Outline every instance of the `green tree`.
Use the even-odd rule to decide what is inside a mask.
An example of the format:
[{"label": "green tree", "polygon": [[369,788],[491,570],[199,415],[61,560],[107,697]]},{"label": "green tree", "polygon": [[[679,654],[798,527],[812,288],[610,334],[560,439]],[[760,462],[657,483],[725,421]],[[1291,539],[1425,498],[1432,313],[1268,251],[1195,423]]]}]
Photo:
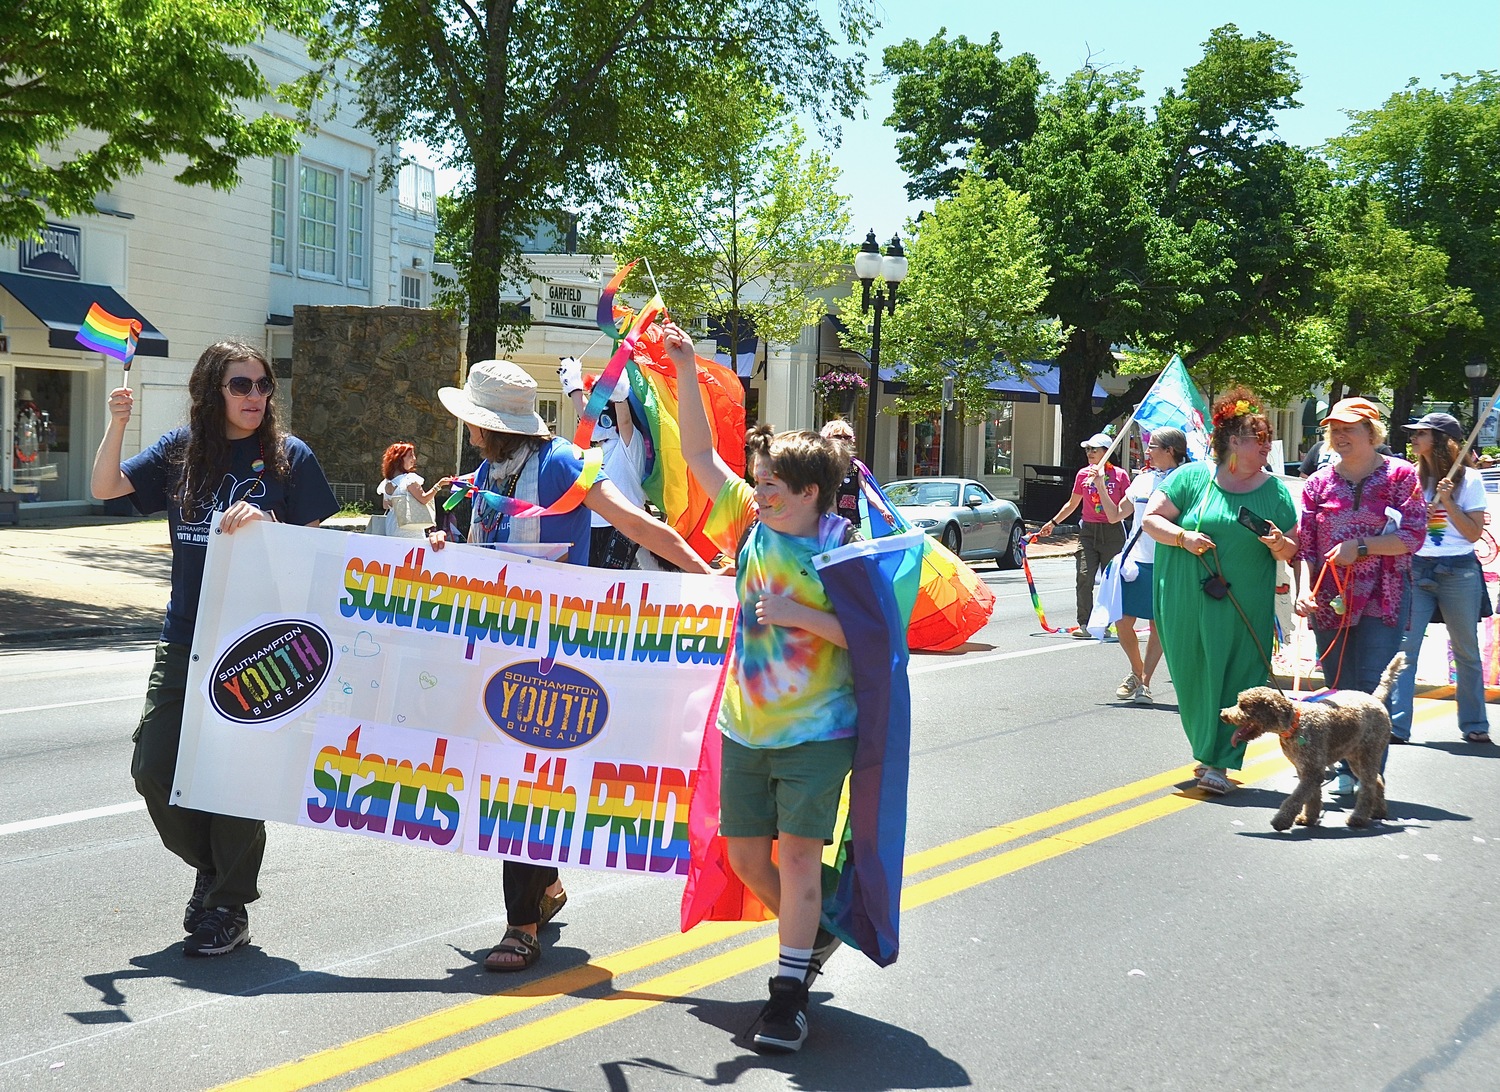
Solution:
[{"label": "green tree", "polygon": [[[848,219],[845,197],[835,190],[839,172],[821,152],[804,153],[804,134],[789,118],[780,95],[745,78],[737,82],[738,94],[711,96],[695,114],[703,131],[715,134],[713,151],[677,169],[652,165],[629,192],[627,229],[618,251],[621,262],[646,255],[663,296],[682,318],[706,315],[720,316],[735,345],[744,327],[771,342],[794,343],[807,325],[816,325],[827,307],[820,293],[846,276]],[[638,266],[635,287],[644,287],[646,271]]]},{"label": "green tree", "polygon": [[238,183],[240,160],[296,150],[300,128],[295,119],[264,114],[247,117],[245,107],[272,93],[253,61],[235,49],[260,40],[269,26],[300,33],[310,32],[321,5],[315,0],[28,0],[23,16],[16,8],[0,25],[0,238],[31,237],[41,229],[48,217],[92,214],[96,196],[149,164],[180,156],[185,162],[175,177],[180,183],[229,190]]},{"label": "green tree", "polygon": [[895,78],[892,116],[899,134],[896,143],[899,159],[913,179],[906,188],[913,198],[935,199],[955,189],[976,148],[983,148],[999,176],[1009,179],[1020,161],[1021,150],[1037,129],[1038,95],[1045,78],[1034,55],[1027,53],[1003,59],[999,34],[992,34],[987,44],[969,42],[963,34],[947,42],[945,27],[924,44],[909,39],[884,51],[885,75]]},{"label": "green tree", "polygon": [[[1426,394],[1462,398],[1462,365],[1477,357],[1493,364],[1500,356],[1500,76],[1490,70],[1470,76],[1451,75],[1447,89],[1420,88],[1414,81],[1375,110],[1350,112],[1350,128],[1325,147],[1343,177],[1366,183],[1380,199],[1390,227],[1408,233],[1414,245],[1434,248],[1447,258],[1446,283],[1469,292],[1477,322],[1452,321],[1442,330],[1429,329],[1409,360],[1404,384],[1397,379],[1398,398],[1418,399]],[[1435,273],[1436,255],[1427,254],[1423,264],[1430,284]]]},{"label": "green tree", "polygon": [[[987,386],[1007,371],[1025,376],[1027,361],[1049,357],[1057,350],[1063,334],[1055,321],[1039,313],[1051,283],[1041,257],[1041,229],[1027,199],[1002,182],[972,171],[964,173],[951,197],[939,200],[932,212],[908,228],[909,275],[900,288],[900,307],[882,322],[882,355],[905,366],[901,378],[909,390],[895,402],[898,412],[925,413],[943,411],[943,382],[951,377],[959,436],[971,410],[982,412],[993,398]],[[839,302],[840,316],[846,326],[845,345],[867,353],[870,339],[857,297],[850,295]]]},{"label": "green tree", "polygon": [[494,353],[502,284],[527,277],[518,244],[539,224],[581,213],[598,236],[619,220],[621,197],[646,164],[684,165],[716,144],[716,135],[700,125],[690,109],[713,94],[728,98],[741,90],[724,82],[741,72],[786,94],[795,106],[850,113],[863,93],[863,44],[873,27],[872,0],[838,0],[839,31],[824,26],[816,0],[637,0],[624,4],[601,0],[417,0],[409,5],[334,0],[333,33],[317,46],[329,79],[345,63],[358,66],[357,94],[366,124],[386,140],[419,139],[469,179],[459,198],[472,206],[472,248],[460,271],[469,306],[468,356],[479,360]]},{"label": "green tree", "polygon": [[[1192,365],[1238,337],[1295,321],[1311,308],[1322,259],[1319,225],[1328,178],[1307,155],[1272,138],[1273,111],[1294,107],[1297,84],[1290,47],[1265,35],[1245,36],[1228,24],[1212,32],[1201,60],[1186,71],[1181,88],[1166,93],[1150,118],[1141,104],[1137,72],[1103,72],[1088,66],[1056,85],[1042,84],[1034,133],[1022,140],[1014,185],[1027,194],[1043,229],[1044,256],[1054,281],[1045,307],[1071,330],[1059,356],[1064,456],[1076,459],[1080,441],[1097,427],[1091,394],[1098,375],[1115,370],[1114,348],[1125,343],[1178,352]],[[935,149],[957,144],[991,112],[985,99],[975,95],[965,111],[933,110],[918,97],[888,122],[914,136],[914,148]],[[973,68],[972,49],[934,49],[929,42],[925,64]],[[901,161],[915,179],[908,187],[915,197],[929,181],[927,161],[902,147]],[[988,168],[993,176],[1005,173],[1002,157]]]}]

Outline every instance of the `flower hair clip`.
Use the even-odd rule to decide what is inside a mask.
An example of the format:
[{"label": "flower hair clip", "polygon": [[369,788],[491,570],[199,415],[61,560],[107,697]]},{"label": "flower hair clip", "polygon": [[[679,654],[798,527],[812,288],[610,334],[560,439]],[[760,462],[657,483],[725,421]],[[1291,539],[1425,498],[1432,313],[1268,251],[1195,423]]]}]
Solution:
[{"label": "flower hair clip", "polygon": [[1250,400],[1241,398],[1231,403],[1225,403],[1216,408],[1212,416],[1212,423],[1216,427],[1229,420],[1249,415],[1260,415],[1263,411],[1258,404]]}]

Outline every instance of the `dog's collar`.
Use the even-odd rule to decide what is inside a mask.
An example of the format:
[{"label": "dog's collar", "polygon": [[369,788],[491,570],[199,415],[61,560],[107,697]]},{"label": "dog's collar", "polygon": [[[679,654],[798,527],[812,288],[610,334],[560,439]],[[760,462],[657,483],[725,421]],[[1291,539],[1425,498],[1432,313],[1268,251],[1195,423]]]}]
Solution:
[{"label": "dog's collar", "polygon": [[1320,702],[1331,698],[1337,691],[1325,688],[1324,690],[1318,691],[1299,698],[1292,702],[1292,719],[1291,724],[1287,730],[1277,733],[1282,739],[1291,739],[1294,735],[1300,737],[1300,721],[1303,711],[1302,707],[1308,702]]}]

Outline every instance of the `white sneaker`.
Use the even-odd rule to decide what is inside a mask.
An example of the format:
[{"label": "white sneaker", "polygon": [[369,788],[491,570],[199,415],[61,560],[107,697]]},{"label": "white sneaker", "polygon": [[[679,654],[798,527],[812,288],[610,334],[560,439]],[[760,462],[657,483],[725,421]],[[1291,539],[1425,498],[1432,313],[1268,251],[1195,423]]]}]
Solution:
[{"label": "white sneaker", "polygon": [[1340,773],[1335,777],[1334,794],[1346,796],[1356,794],[1357,782],[1353,776],[1347,773]]},{"label": "white sneaker", "polygon": [[1093,635],[1084,627],[1075,628],[1071,633],[1071,638],[1081,640],[1094,640]]},{"label": "white sneaker", "polygon": [[1133,698],[1141,684],[1139,678],[1132,672],[1125,679],[1116,690],[1116,697],[1121,700],[1128,700]]},{"label": "white sneaker", "polygon": [[1153,698],[1148,686],[1142,684],[1136,688],[1131,699],[1135,705],[1153,705]]}]

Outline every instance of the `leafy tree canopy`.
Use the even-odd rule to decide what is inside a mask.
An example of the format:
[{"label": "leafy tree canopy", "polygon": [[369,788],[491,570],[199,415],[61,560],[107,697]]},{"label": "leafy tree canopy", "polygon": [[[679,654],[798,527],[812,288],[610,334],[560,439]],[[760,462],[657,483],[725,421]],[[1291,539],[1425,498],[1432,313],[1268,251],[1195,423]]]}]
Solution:
[{"label": "leafy tree canopy", "polygon": [[1451,75],[1447,89],[1420,88],[1414,81],[1376,110],[1350,112],[1350,128],[1325,147],[1344,177],[1368,183],[1381,198],[1390,224],[1410,234],[1417,242],[1440,248],[1449,258],[1447,278],[1453,285],[1468,289],[1480,323],[1456,325],[1432,351],[1446,373],[1456,374],[1471,357],[1480,355],[1492,363],[1500,359],[1500,73],[1485,70],[1471,76]]},{"label": "leafy tree canopy", "polygon": [[368,125],[387,140],[419,139],[470,178],[462,200],[472,204],[472,245],[461,272],[470,308],[469,356],[480,360],[494,352],[501,284],[524,275],[518,241],[561,212],[584,214],[596,235],[619,219],[621,198],[643,164],[684,165],[715,147],[717,137],[698,123],[694,109],[713,95],[728,97],[741,89],[726,82],[742,73],[783,93],[794,106],[849,114],[863,94],[863,44],[873,27],[873,0],[838,0],[838,30],[825,26],[817,0],[547,0],[418,0],[400,5],[357,0],[333,0],[333,31],[317,45],[328,64],[324,79],[333,78],[345,63],[359,67],[356,93]]},{"label": "leafy tree canopy", "polygon": [[[953,395],[963,417],[967,410],[982,411],[993,399],[987,385],[1004,375],[1026,375],[1026,362],[1052,357],[1062,338],[1056,322],[1038,312],[1046,298],[1050,279],[1041,258],[1041,229],[1026,196],[973,170],[963,174],[955,191],[908,230],[909,277],[900,284],[898,310],[883,319],[882,358],[905,366],[901,378],[909,390],[896,403],[897,412],[941,412],[943,380],[953,378]],[[870,340],[858,298],[852,295],[840,301],[840,316],[846,328],[845,344],[856,351],[867,352]]]},{"label": "leafy tree canopy", "polygon": [[271,90],[253,61],[234,49],[260,40],[269,25],[297,33],[310,33],[321,6],[318,0],[28,0],[23,11],[0,22],[0,238],[30,237],[40,231],[48,216],[92,214],[96,196],[120,180],[170,156],[186,159],[175,179],[227,190],[239,183],[238,161],[296,149],[299,126],[294,119],[263,114],[247,117],[244,104],[263,99]]},{"label": "leafy tree canopy", "polygon": [[[1202,59],[1186,71],[1180,88],[1167,92],[1150,117],[1141,104],[1137,72],[1102,72],[1090,66],[1038,91],[1035,132],[1010,137],[1021,149],[1014,185],[1027,194],[1041,225],[1045,259],[1054,278],[1046,307],[1072,330],[1060,354],[1064,452],[1075,458],[1079,442],[1096,427],[1091,395],[1096,376],[1114,369],[1113,345],[1128,343],[1179,351],[1191,365],[1233,338],[1295,321],[1309,309],[1323,259],[1318,224],[1328,180],[1307,155],[1271,137],[1273,111],[1294,107],[1298,83],[1289,46],[1265,35],[1246,36],[1229,24],[1210,34]],[[1001,114],[976,95],[964,111],[938,110],[916,95],[889,122],[918,139],[902,150],[902,165],[917,178],[928,165],[911,150],[957,146],[986,119]],[[952,71],[973,67],[972,46],[941,48],[940,41],[922,54],[927,79],[951,79]],[[1018,94],[1024,77],[1010,76]]]},{"label": "leafy tree canopy", "polygon": [[[745,76],[735,81],[736,93],[712,96],[696,114],[700,130],[713,135],[712,149],[678,168],[647,164],[629,193],[627,230],[618,250],[621,262],[645,255],[665,300],[681,318],[719,315],[736,343],[742,321],[767,341],[796,342],[805,326],[818,324],[827,306],[820,293],[846,276],[848,217],[845,198],[835,188],[839,172],[825,154],[803,152],[804,136],[790,119],[782,96]],[[645,267],[632,277],[636,288],[644,288]]]}]

